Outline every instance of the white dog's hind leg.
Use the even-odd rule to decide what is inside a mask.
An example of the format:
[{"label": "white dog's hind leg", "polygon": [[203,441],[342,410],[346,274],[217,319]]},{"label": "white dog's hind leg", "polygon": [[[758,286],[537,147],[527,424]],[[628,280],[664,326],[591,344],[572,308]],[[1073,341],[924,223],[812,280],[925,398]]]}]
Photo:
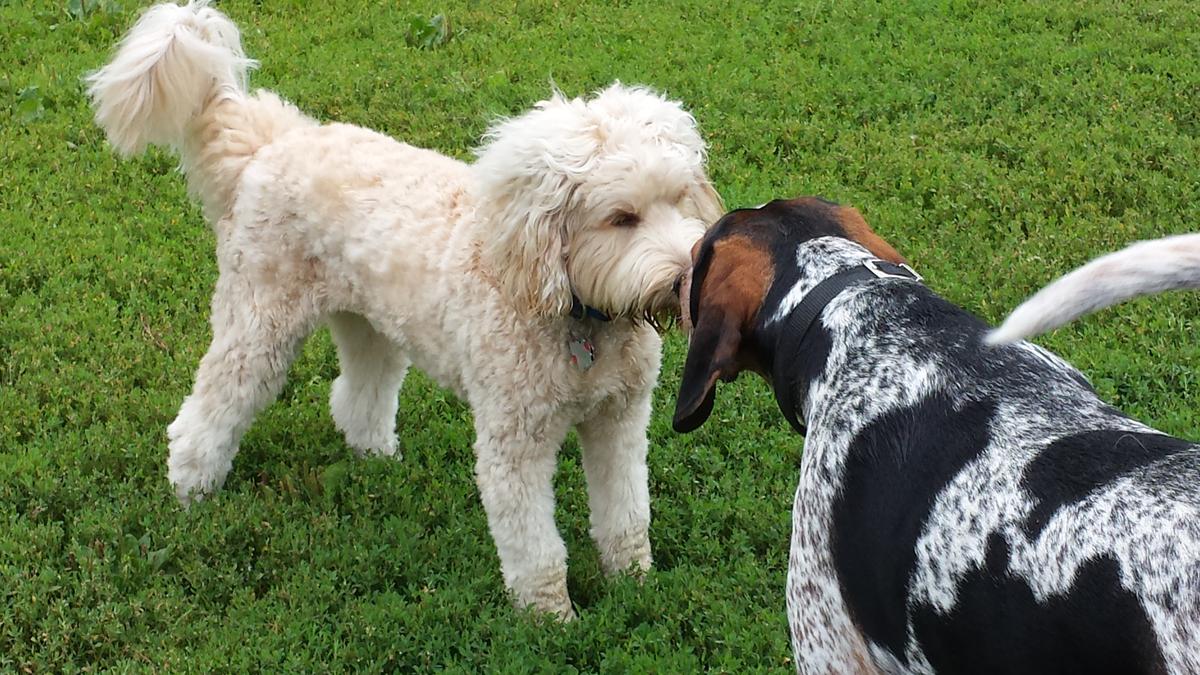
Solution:
[{"label": "white dog's hind leg", "polygon": [[651,551],[648,533],[650,518],[647,459],[648,442],[646,433],[650,412],[650,392],[648,391],[619,411],[602,410],[600,414],[577,427],[582,449],[583,465],[587,481],[592,535],[599,550],[603,570],[610,575],[632,569],[635,573],[648,570],[651,565]]},{"label": "white dog's hind leg", "polygon": [[212,313],[213,340],[198,369],[192,392],[185,400],[176,418],[168,427],[169,447],[168,476],[181,503],[185,505],[220,487],[231,467],[241,437],[257,413],[278,395],[298,347],[310,328],[302,311],[291,305],[273,303],[248,285],[223,277],[218,280]]},{"label": "white dog's hind leg", "polygon": [[557,451],[565,436],[565,427],[551,431],[545,428],[525,430],[528,426],[510,419],[497,424],[476,406],[476,479],[500,560],[503,577],[518,606],[531,606],[541,611],[555,614],[566,621],[574,618],[566,583],[566,549],[554,521],[554,498],[553,481]]},{"label": "white dog's hind leg", "polygon": [[339,312],[331,316],[328,322],[338,353],[341,372],[332,385],[330,400],[331,412],[337,427],[344,435],[347,443],[360,455],[393,456],[397,450],[395,425],[398,408],[398,395],[410,362],[386,336],[379,332],[361,315]]}]

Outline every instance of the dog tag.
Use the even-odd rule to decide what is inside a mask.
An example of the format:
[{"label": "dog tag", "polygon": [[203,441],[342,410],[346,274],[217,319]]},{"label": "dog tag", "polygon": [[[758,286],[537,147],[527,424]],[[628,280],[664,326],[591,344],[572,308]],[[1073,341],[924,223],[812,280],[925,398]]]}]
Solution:
[{"label": "dog tag", "polygon": [[595,359],[595,349],[591,341],[586,338],[579,337],[571,339],[568,344],[568,349],[572,364],[584,371],[588,370],[592,365]]}]

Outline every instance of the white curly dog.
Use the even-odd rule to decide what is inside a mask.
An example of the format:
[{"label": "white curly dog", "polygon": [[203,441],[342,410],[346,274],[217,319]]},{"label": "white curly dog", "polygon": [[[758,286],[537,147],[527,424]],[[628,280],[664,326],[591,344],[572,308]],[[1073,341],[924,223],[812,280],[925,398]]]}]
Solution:
[{"label": "white curly dog", "polygon": [[506,582],[517,603],[568,618],[574,616],[566,585],[566,548],[555,526],[553,480],[557,451],[572,425],[579,434],[589,495],[591,531],[607,574],[651,565],[646,429],[660,362],[660,339],[648,317],[678,311],[677,282],[690,263],[690,249],[723,208],[705,173],[705,147],[693,119],[680,105],[645,89],[612,85],[589,100],[553,97],[489,130],[473,166],[350,124],[320,124],[268,91],[248,91],[245,76],[255,63],[245,57],[236,25],[205,2],[152,6],[125,36],[111,62],[88,77],[97,122],[121,154],[137,154],[150,143],[172,147],[216,234],[219,272],[211,307],[212,343],[199,365],[194,386],[169,429],[168,476],[183,504],[221,487],[252,417],[277,396],[300,343],[323,321],[329,324],[341,365],[329,399],[335,423],[358,454],[395,455],[398,390],[411,363],[471,404],[475,427],[475,474]]}]

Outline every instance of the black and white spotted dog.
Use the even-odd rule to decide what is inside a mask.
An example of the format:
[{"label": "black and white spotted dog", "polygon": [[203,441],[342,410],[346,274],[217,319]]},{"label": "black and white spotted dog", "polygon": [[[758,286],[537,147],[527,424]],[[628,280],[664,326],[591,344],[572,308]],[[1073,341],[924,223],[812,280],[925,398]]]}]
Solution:
[{"label": "black and white spotted dog", "polygon": [[692,431],[711,413],[716,380],[732,380],[743,368],[759,372],[772,384],[784,415],[807,436],[795,503],[786,601],[797,668],[802,672],[1200,673],[1200,448],[1142,425],[1100,400],[1081,374],[1056,356],[1028,342],[993,348],[981,343],[989,326],[931,292],[854,210],[812,197],[728,213],[696,247],[683,302],[685,327],[694,326],[674,420],[676,431]]}]

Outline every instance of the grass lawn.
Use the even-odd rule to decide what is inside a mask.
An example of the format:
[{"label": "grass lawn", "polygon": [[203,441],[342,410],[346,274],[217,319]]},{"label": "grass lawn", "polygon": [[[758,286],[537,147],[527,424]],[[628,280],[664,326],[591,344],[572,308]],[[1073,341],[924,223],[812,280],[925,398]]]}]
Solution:
[{"label": "grass lawn", "polygon": [[[792,499],[802,440],[788,431],[764,384],[749,377],[721,388],[714,418],[694,436],[674,436],[668,423],[686,342],[670,335],[650,433],[656,569],[643,584],[605,580],[587,532],[586,497],[578,447],[569,440],[557,475],[558,521],[570,552],[570,588],[581,618],[570,625],[550,624],[510,609],[472,475],[470,417],[464,405],[413,372],[401,396],[402,461],[355,460],[330,421],[327,398],[338,365],[327,333],[309,340],[281,398],[256,419],[221,495],[183,512],[165,481],[166,432],[209,339],[207,305],[216,275],[212,236],[166,152],[120,162],[92,122],[79,77],[100,64],[139,11],[134,2],[0,0],[0,326],[0,670],[357,670],[754,672],[791,670],[783,596]],[[320,119],[350,121],[465,159],[492,117],[520,111],[547,94],[551,80],[571,95],[617,80],[662,88],[694,111],[711,146],[711,174],[730,208],[809,192],[853,204],[946,296],[992,322],[1056,274],[1132,240],[1200,229],[1200,13],[1189,0],[846,3],[828,1],[616,2],[425,0],[407,3],[229,0],[220,5],[242,28],[246,51],[263,62],[251,84],[274,89]],[[1176,294],[1110,309],[1041,340],[1087,372],[1103,395],[1132,414],[1173,434],[1200,438],[1199,296]],[[410,21],[448,16],[450,40],[426,47]]]}]

